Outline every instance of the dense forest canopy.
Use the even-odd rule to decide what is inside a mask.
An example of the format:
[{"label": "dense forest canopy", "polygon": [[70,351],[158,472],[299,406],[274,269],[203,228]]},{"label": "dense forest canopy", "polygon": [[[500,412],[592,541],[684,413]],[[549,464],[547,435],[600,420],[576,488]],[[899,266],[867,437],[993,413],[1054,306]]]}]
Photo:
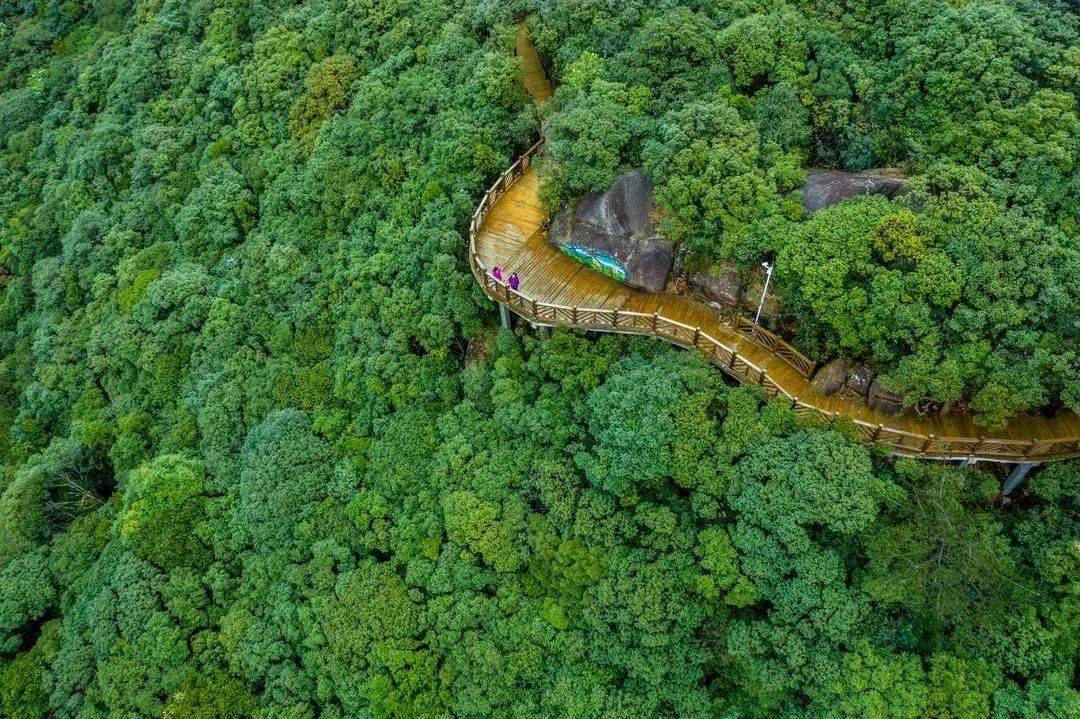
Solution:
[{"label": "dense forest canopy", "polygon": [[[1080,409],[1080,127],[1080,18],[1063,3],[909,0],[898,2],[807,3],[759,2],[642,3],[554,2],[540,13],[535,35],[563,82],[550,106],[544,196],[551,207],[569,202],[582,193],[604,189],[624,167],[643,166],[656,182],[665,232],[690,250],[692,262],[734,261],[746,267],[770,258],[777,265],[779,290],[796,345],[821,361],[839,354],[875,364],[889,388],[906,394],[908,404],[964,402],[983,426],[998,428],[1023,409]],[[808,166],[856,170],[894,166],[910,174],[908,196],[896,201],[853,200],[804,220],[797,189]]]},{"label": "dense forest canopy", "polygon": [[[503,331],[465,264],[466,224],[484,189],[540,130],[513,54],[515,23],[526,19],[561,84],[545,120],[550,144],[545,195],[556,204],[607,182],[620,166],[640,162],[657,177],[670,231],[705,254],[748,262],[775,252],[805,340],[896,359],[896,381],[929,382],[923,363],[955,368],[939,396],[976,388],[990,417],[1076,391],[1076,16],[1049,1],[852,3],[361,0],[17,0],[0,5],[0,665],[0,716],[18,719],[453,717],[1020,719],[1080,717],[1076,672],[1080,634],[1080,464],[1066,461],[1041,468],[1004,507],[993,472],[884,457],[853,441],[846,427],[808,424],[749,388],[734,388],[698,357],[646,339]],[[918,174],[927,197],[917,209],[868,199],[804,221],[791,194],[807,162],[850,167],[893,161]],[[858,287],[912,295],[877,331],[840,322]],[[825,283],[837,293],[820,307],[800,292]]]}]

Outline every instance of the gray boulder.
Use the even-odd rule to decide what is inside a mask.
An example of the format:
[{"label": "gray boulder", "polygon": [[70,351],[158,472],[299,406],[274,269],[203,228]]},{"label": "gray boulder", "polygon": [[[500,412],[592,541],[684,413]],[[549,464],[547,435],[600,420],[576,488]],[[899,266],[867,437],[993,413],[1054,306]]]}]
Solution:
[{"label": "gray boulder", "polygon": [[809,214],[825,208],[851,197],[870,194],[882,195],[891,199],[897,197],[905,191],[905,182],[895,171],[885,170],[871,170],[853,173],[834,170],[810,169],[803,190],[804,210]]},{"label": "gray boulder", "polygon": [[606,192],[586,195],[572,208],[566,208],[556,214],[549,229],[548,240],[573,259],[620,282],[652,292],[661,292],[665,288],[674,258],[674,245],[660,235],[656,225],[657,212],[652,197],[652,183],[642,170],[636,169],[619,176]]},{"label": "gray boulder", "polygon": [[811,386],[814,392],[821,396],[827,396],[835,394],[843,388],[847,378],[850,361],[844,358],[835,358],[818,369],[811,382]]},{"label": "gray boulder", "polygon": [[857,365],[850,370],[847,377],[846,384],[847,388],[857,395],[865,397],[868,395],[870,387],[876,375],[873,369],[865,365]]},{"label": "gray boulder", "polygon": [[712,302],[723,306],[732,307],[738,304],[741,293],[741,283],[739,275],[735,268],[725,264],[702,271],[689,273],[686,277],[688,285]]},{"label": "gray boulder", "polygon": [[903,396],[887,390],[881,384],[879,378],[875,378],[869,387],[867,403],[870,407],[889,415],[900,415],[903,411]]}]

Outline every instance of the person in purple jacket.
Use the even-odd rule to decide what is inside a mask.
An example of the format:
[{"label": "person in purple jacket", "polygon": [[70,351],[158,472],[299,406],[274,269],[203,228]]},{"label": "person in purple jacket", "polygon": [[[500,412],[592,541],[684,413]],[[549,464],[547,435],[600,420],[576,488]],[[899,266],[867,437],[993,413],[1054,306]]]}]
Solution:
[{"label": "person in purple jacket", "polygon": [[508,279],[508,283],[511,289],[517,292],[520,282],[519,278],[516,272],[510,275]]},{"label": "person in purple jacket", "polygon": [[491,269],[491,274],[495,280],[502,283],[503,277],[503,272],[501,268],[496,266]]}]

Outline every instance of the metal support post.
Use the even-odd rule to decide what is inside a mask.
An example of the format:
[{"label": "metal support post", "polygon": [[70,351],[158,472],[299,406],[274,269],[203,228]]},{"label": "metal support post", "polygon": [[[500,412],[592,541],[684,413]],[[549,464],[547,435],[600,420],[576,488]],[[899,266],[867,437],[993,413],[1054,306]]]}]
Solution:
[{"label": "metal support post", "polygon": [[1026,477],[1032,468],[1039,465],[1039,462],[1022,462],[1015,465],[1015,466],[1006,480],[1003,486],[1002,492],[1003,496],[1009,495]]}]

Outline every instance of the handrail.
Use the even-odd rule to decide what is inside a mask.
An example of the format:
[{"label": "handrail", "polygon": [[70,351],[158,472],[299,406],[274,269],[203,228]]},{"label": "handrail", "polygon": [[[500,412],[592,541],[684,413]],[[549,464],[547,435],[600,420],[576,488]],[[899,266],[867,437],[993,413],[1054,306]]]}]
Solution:
[{"label": "handrail", "polygon": [[816,363],[804,355],[778,335],[733,311],[725,317],[726,324],[742,336],[768,350],[782,359],[808,379],[812,376],[816,367]]},{"label": "handrail", "polygon": [[[489,212],[501,196],[528,170],[543,145],[540,140],[532,146],[501,175],[484,195],[469,223],[469,260],[472,273],[486,294],[519,314],[540,324],[555,324],[591,330],[651,335],[699,353],[726,373],[744,383],[760,386],[769,397],[783,396],[797,415],[831,424],[846,417],[814,406],[789,393],[761,368],[706,332],[660,314],[556,305],[529,298],[492,277],[476,251],[477,236]],[[1018,440],[980,437],[938,437],[932,434],[919,434],[847,416],[861,440],[893,454],[944,459],[978,459],[1011,462],[1051,460],[1080,456],[1080,437]],[[741,336],[746,337],[785,361],[808,378],[813,373],[814,363],[773,333],[737,315],[726,322]]]},{"label": "handrail", "polygon": [[475,246],[477,233],[491,208],[502,195],[531,165],[533,159],[539,152],[543,144],[542,140],[536,142],[507,169],[500,176],[486,192],[480,204],[471,217],[469,229],[469,255],[470,263],[474,276],[483,285],[483,278],[487,271],[476,251]]}]

